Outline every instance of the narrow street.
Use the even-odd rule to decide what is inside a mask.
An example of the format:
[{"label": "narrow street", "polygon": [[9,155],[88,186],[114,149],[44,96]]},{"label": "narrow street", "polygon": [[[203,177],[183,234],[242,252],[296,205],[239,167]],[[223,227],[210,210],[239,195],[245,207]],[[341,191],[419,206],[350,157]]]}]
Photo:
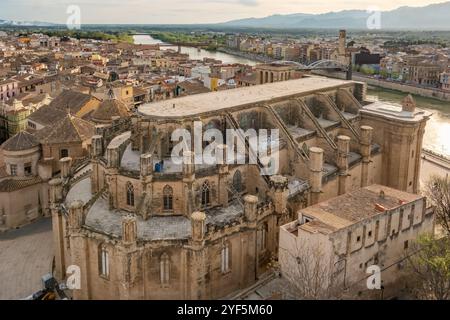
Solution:
[{"label": "narrow street", "polygon": [[52,227],[50,218],[46,218],[19,229],[0,234],[0,300],[15,299],[21,299],[28,296],[42,288],[41,277],[45,274],[51,272],[53,257]]}]

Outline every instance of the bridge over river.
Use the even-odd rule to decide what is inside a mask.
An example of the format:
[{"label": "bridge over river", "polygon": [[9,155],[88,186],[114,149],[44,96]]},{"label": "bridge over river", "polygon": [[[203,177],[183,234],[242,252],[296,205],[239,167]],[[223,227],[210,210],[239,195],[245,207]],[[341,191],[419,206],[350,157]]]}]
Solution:
[{"label": "bridge over river", "polygon": [[443,176],[449,176],[450,172],[450,158],[427,149],[422,149],[421,171],[420,180],[422,187],[426,184],[429,179],[434,175]]}]

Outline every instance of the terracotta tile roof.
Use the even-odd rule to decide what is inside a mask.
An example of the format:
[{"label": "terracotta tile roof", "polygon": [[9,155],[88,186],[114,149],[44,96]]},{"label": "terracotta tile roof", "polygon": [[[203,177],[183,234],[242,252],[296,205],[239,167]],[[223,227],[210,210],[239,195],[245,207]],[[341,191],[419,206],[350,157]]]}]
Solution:
[{"label": "terracotta tile roof", "polygon": [[7,151],[18,151],[30,149],[39,146],[39,141],[36,137],[29,133],[25,131],[22,131],[12,137],[2,144],[2,149],[6,150]]},{"label": "terracotta tile roof", "polygon": [[133,93],[134,97],[135,97],[148,94],[149,90],[148,89],[146,90],[142,88],[136,87],[133,88]]},{"label": "terracotta tile roof", "polygon": [[42,144],[67,143],[70,142],[82,142],[91,138],[95,133],[95,126],[91,123],[82,119],[73,116],[67,113],[64,118],[50,126],[39,131],[34,134],[38,137]]},{"label": "terracotta tile roof", "polygon": [[83,106],[87,104],[90,100],[95,98],[90,95],[82,93],[77,91],[69,90],[64,90],[61,94],[56,97],[49,105],[57,109],[65,111],[70,108],[70,113],[75,114],[80,111]]},{"label": "terracotta tile roof", "polygon": [[11,192],[15,191],[34,185],[42,182],[43,180],[39,177],[33,177],[29,179],[6,179],[1,181],[0,184],[0,192]]},{"label": "terracotta tile roof", "polygon": [[31,114],[27,119],[45,126],[48,126],[53,124],[62,119],[67,115],[67,111],[65,110],[61,110],[50,105],[47,105],[40,108],[36,111]]},{"label": "terracotta tile roof", "polygon": [[127,117],[129,113],[127,106],[122,102],[116,99],[107,99],[102,102],[97,110],[94,111],[91,116],[91,119],[96,120],[110,120],[114,116],[118,116],[122,118]]},{"label": "terracotta tile roof", "polygon": [[[304,209],[299,210],[302,214],[313,217],[319,221],[329,226],[329,230],[334,231],[338,229],[343,228],[386,211],[394,209],[404,204],[423,198],[422,196],[405,192],[384,186],[377,185],[367,187],[349,192],[345,194],[322,202]],[[307,223],[311,229],[317,227],[323,228],[323,225],[316,225]]]}]

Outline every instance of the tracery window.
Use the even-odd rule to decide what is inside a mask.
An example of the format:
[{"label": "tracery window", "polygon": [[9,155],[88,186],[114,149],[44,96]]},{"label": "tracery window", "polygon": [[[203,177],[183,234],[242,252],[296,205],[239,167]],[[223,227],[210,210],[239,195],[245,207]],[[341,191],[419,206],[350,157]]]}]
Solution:
[{"label": "tracery window", "polygon": [[205,181],[202,186],[201,191],[201,202],[202,206],[206,206],[210,204],[210,185],[208,181]]},{"label": "tracery window", "polygon": [[173,191],[172,187],[171,187],[167,185],[167,186],[164,187],[163,192],[163,204],[164,210],[173,210]]},{"label": "tracery window", "polygon": [[134,206],[134,186],[129,182],[127,182],[126,187],[126,201],[127,205],[132,206]]},{"label": "tracery window", "polygon": [[160,278],[161,284],[165,285],[169,284],[170,278],[170,259],[167,253],[163,253],[161,256],[160,261]]}]

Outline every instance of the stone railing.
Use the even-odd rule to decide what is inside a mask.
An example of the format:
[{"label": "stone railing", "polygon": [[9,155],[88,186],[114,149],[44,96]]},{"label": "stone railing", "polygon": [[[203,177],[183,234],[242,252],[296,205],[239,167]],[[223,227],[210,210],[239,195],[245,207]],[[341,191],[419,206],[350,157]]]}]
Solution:
[{"label": "stone railing", "polygon": [[80,181],[91,175],[92,171],[90,170],[87,171],[73,179],[70,180],[70,187],[71,187]]},{"label": "stone railing", "polygon": [[273,213],[273,205],[272,201],[265,201],[267,202],[259,203],[258,202],[257,209],[257,216],[260,218],[264,217]]},{"label": "stone railing", "polygon": [[119,169],[119,174],[120,174],[127,177],[139,179],[140,177],[140,171],[136,170],[128,170],[121,167]]},{"label": "stone railing", "polygon": [[84,157],[82,158],[78,158],[73,161],[71,168],[71,175],[73,175],[81,169],[87,166],[90,162],[90,158],[88,157]]},{"label": "stone railing", "polygon": [[214,175],[218,172],[218,170],[217,166],[210,166],[210,167],[195,169],[195,173],[197,177],[204,177]]},{"label": "stone railing", "polygon": [[183,174],[181,172],[167,173],[161,172],[154,172],[153,175],[154,180],[163,181],[179,181],[183,178]]}]

